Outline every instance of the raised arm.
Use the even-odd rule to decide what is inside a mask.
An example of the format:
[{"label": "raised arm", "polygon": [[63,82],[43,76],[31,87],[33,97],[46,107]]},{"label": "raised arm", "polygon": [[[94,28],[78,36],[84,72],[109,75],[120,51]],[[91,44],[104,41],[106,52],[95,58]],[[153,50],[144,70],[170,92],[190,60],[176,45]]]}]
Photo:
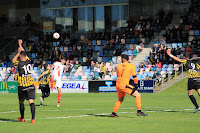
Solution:
[{"label": "raised arm", "polygon": [[44,71],[38,78],[40,81],[40,78],[46,74]]},{"label": "raised arm", "polygon": [[177,57],[171,54],[171,52],[169,48],[166,53],[172,58],[177,61],[180,62],[182,62],[180,61],[182,60]]},{"label": "raised arm", "polygon": [[17,60],[19,56],[21,51],[23,50],[19,47],[18,50],[18,52],[12,60],[12,61],[14,64]]}]

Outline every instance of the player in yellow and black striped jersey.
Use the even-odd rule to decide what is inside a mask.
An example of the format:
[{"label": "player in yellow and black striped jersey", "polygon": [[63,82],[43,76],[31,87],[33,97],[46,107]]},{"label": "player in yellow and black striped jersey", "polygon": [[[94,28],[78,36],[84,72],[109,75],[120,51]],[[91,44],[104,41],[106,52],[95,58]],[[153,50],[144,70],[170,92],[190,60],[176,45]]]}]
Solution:
[{"label": "player in yellow and black striped jersey", "polygon": [[49,85],[50,77],[50,65],[46,64],[44,65],[45,71],[39,76],[38,80],[39,78],[39,88],[40,88],[42,92],[42,96],[40,98],[40,102],[41,100],[40,106],[43,106],[44,98],[48,97],[50,94],[50,89]]},{"label": "player in yellow and black striped jersey", "polygon": [[[24,111],[25,109],[24,104],[24,100],[29,100],[29,102],[31,109],[32,118],[31,123],[35,123],[35,107],[34,103],[35,95],[35,89],[33,81],[33,78],[31,72],[31,62],[28,57],[27,54],[22,46],[22,39],[19,39],[18,41],[19,45],[18,52],[16,56],[14,57],[12,61],[14,64],[18,69],[18,77],[17,75],[18,81],[18,96],[19,100],[20,110],[21,117],[18,118],[19,121],[24,122],[25,122],[24,115]],[[18,58],[19,56],[20,60],[18,62]]]},{"label": "player in yellow and black striped jersey", "polygon": [[189,75],[188,78],[188,95],[190,99],[196,108],[195,109],[194,113],[198,111],[200,111],[200,108],[196,101],[195,97],[193,95],[193,89],[195,89],[199,95],[200,97],[200,76],[198,72],[199,68],[200,70],[200,65],[196,63],[195,63],[191,60],[188,59],[190,58],[183,59],[183,60],[171,54],[171,52],[168,48],[167,53],[168,55],[175,60],[179,62],[183,63],[183,64]]}]

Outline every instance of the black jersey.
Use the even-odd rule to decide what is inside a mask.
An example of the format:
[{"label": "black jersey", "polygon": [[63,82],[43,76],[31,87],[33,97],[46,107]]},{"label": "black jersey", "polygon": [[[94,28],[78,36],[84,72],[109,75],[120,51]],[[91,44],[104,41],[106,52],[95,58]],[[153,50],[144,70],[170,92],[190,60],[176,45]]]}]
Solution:
[{"label": "black jersey", "polygon": [[33,83],[34,85],[33,80],[31,72],[31,62],[28,58],[26,61],[18,61],[14,62],[14,65],[18,67],[18,86],[24,87],[28,87],[33,85]]},{"label": "black jersey", "polygon": [[191,61],[192,60],[186,60],[184,59],[180,61],[184,64],[184,65],[189,75],[188,79],[189,78],[196,78],[200,77],[199,72],[198,74],[197,70],[200,69],[200,65]]}]

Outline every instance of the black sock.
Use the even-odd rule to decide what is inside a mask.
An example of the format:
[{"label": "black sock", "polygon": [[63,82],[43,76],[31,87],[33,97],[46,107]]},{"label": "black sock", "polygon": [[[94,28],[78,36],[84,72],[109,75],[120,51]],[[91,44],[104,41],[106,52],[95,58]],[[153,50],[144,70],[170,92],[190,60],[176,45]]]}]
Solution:
[{"label": "black sock", "polygon": [[31,103],[30,105],[32,117],[32,119],[35,119],[35,107],[34,103]]},{"label": "black sock", "polygon": [[25,111],[24,105],[25,104],[21,103],[19,105],[21,117],[22,120],[24,117],[24,109]]},{"label": "black sock", "polygon": [[140,113],[141,111],[142,110],[137,110],[137,113]]},{"label": "black sock", "polygon": [[195,106],[196,108],[200,108],[199,107],[194,96],[192,95],[189,96],[189,97],[192,102]]}]

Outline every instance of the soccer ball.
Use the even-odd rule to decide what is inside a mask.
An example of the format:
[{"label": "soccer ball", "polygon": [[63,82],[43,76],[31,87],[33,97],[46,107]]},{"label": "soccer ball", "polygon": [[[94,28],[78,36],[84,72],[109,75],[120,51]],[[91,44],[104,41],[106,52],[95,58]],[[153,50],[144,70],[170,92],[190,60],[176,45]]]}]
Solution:
[{"label": "soccer ball", "polygon": [[58,39],[60,37],[59,33],[55,32],[53,35],[54,40],[55,39]]}]

